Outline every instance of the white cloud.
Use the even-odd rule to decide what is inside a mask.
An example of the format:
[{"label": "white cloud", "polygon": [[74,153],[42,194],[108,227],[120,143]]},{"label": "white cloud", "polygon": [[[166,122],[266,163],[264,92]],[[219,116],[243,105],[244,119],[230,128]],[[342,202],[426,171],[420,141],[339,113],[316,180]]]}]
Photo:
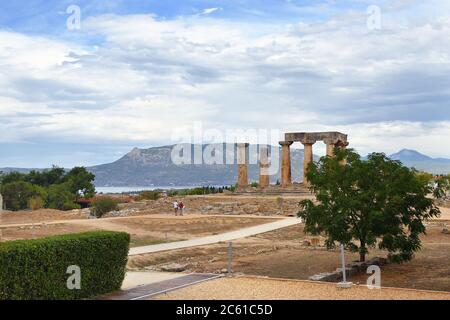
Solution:
[{"label": "white cloud", "polygon": [[208,8],[203,10],[202,13],[204,15],[212,14],[213,13],[219,10],[221,10],[221,8],[217,8],[217,7],[215,8]]},{"label": "white cloud", "polygon": [[[397,19],[398,11],[388,11],[383,18],[383,30],[374,33],[366,28],[365,13],[348,15],[344,18],[335,17],[323,23],[293,25],[244,23],[201,17],[185,17],[172,20],[161,20],[151,15],[135,15],[127,16],[107,15],[92,17],[82,22],[86,38],[94,36],[105,40],[93,47],[41,37],[36,37],[5,31],[0,31],[0,115],[5,123],[0,129],[0,142],[33,140],[51,136],[62,142],[82,141],[89,143],[104,141],[122,143],[166,142],[174,126],[190,126],[195,121],[203,121],[204,125],[221,129],[252,127],[287,130],[339,130],[350,133],[354,146],[363,152],[375,150],[391,152],[404,147],[416,148],[435,156],[450,156],[450,150],[442,145],[441,141],[450,138],[449,78],[450,49],[446,43],[450,29],[450,19],[446,15],[431,21],[411,23],[407,29]],[[215,12],[218,8],[205,9],[204,14]],[[402,1],[398,6],[403,8],[409,3]]]}]

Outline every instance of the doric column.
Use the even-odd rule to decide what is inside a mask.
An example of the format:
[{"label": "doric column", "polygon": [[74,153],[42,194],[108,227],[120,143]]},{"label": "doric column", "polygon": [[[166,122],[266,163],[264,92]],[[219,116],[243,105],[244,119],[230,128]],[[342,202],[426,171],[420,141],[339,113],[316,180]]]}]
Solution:
[{"label": "doric column", "polygon": [[281,172],[281,183],[282,187],[286,187],[292,185],[291,167],[290,146],[294,143],[291,141],[282,141],[278,143],[282,146],[282,151]]},{"label": "doric column", "polygon": [[[340,141],[335,145],[339,148],[343,150],[345,150],[349,144],[349,142],[346,142]],[[345,165],[347,164],[347,160],[345,159],[343,159],[340,163],[341,165]]]},{"label": "doric column", "polygon": [[336,146],[336,142],[328,139],[324,139],[324,143],[326,144],[326,154],[327,156],[332,157],[334,156],[334,149]]},{"label": "doric column", "polygon": [[313,162],[313,143],[306,142],[302,142],[304,146],[304,155],[303,174],[303,182],[306,187],[309,187],[310,185],[307,176],[306,176],[309,164]]},{"label": "doric column", "polygon": [[270,183],[269,178],[269,163],[268,150],[268,146],[266,145],[261,145],[260,148],[260,170],[259,185],[261,188],[265,188],[269,186]]},{"label": "doric column", "polygon": [[239,188],[244,188],[248,186],[248,148],[249,144],[247,143],[238,143],[237,146],[237,152],[238,174],[238,179],[237,184]]}]

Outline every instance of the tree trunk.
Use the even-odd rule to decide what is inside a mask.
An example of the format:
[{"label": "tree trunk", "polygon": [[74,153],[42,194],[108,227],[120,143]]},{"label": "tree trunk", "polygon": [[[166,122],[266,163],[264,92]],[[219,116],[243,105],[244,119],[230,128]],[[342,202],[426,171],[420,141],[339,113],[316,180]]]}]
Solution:
[{"label": "tree trunk", "polygon": [[360,262],[365,262],[365,256],[366,254],[361,252],[360,255]]},{"label": "tree trunk", "polygon": [[360,241],[360,247],[359,251],[360,255],[360,262],[365,262],[366,252],[365,241],[361,240]]}]

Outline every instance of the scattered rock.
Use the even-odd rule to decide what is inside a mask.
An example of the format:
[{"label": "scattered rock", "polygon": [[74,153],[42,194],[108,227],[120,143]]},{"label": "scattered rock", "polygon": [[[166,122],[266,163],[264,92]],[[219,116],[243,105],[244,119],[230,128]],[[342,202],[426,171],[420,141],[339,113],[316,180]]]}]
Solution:
[{"label": "scattered rock", "polygon": [[334,282],[340,280],[340,279],[342,276],[342,274],[335,271],[336,272],[326,273],[322,273],[309,277],[309,280],[314,281],[315,281]]},{"label": "scattered rock", "polygon": [[157,267],[153,266],[148,266],[143,268],[145,269],[144,270],[152,271],[156,271],[159,269]]},{"label": "scattered rock", "polygon": [[222,274],[228,273],[228,270],[225,268],[224,268],[220,270],[220,273],[224,273]]},{"label": "scattered rock", "polygon": [[[346,267],[346,275],[349,276],[353,276],[358,274],[359,273],[359,269],[358,269],[354,267],[353,268],[351,267]],[[335,272],[340,273],[342,276],[342,270],[344,269],[340,268],[337,268]]]},{"label": "scattered rock", "polygon": [[186,270],[186,265],[183,265],[175,263],[171,263],[171,264],[161,266],[160,268],[162,271],[169,272],[182,272]]},{"label": "scattered rock", "polygon": [[129,215],[140,211],[136,208],[130,208],[128,209],[124,209],[116,211],[109,212],[108,215],[114,217],[124,217],[129,216]]},{"label": "scattered rock", "polygon": [[365,272],[368,266],[366,262],[362,262],[356,261],[358,262],[353,262],[348,265],[347,266],[347,267],[357,269],[359,273],[360,272]]},{"label": "scattered rock", "polygon": [[445,227],[442,231],[443,234],[450,234],[450,231],[446,228]]},{"label": "scattered rock", "polygon": [[307,247],[311,246],[311,242],[307,240],[303,241],[302,244],[303,246],[307,246]]},{"label": "scattered rock", "polygon": [[373,265],[382,266],[387,264],[389,259],[380,257],[375,257],[365,262],[367,266]]}]

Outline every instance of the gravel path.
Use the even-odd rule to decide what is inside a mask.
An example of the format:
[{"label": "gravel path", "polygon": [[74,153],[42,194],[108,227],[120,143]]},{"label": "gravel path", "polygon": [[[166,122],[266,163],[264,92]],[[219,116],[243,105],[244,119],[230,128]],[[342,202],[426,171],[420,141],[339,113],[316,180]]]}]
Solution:
[{"label": "gravel path", "polygon": [[153,299],[168,300],[273,300],[281,299],[284,300],[450,300],[450,293],[429,291],[423,291],[395,288],[369,289],[364,286],[355,286],[350,289],[338,289],[336,284],[328,283],[322,283],[307,281],[263,278],[242,276],[243,277],[223,278],[207,282],[154,297]]},{"label": "gravel path", "polygon": [[198,238],[189,240],[166,243],[146,246],[130,248],[129,255],[130,256],[172,250],[219,243],[247,237],[271,231],[295,225],[301,223],[301,219],[295,218],[286,218],[273,222],[246,228],[217,235]]}]

